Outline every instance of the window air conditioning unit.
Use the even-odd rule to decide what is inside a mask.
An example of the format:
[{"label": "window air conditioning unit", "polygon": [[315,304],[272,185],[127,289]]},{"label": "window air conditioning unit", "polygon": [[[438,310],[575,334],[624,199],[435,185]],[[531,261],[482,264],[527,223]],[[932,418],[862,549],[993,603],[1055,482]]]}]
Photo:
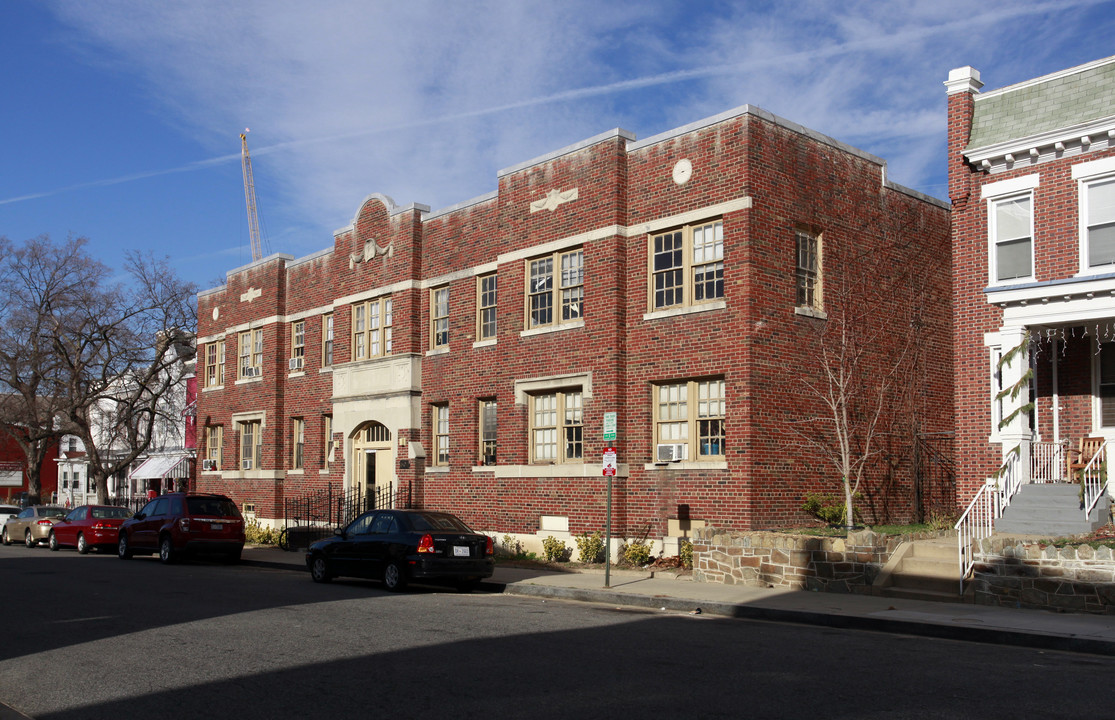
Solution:
[{"label": "window air conditioning unit", "polygon": [[289,371],[295,371],[302,370],[304,365],[304,357],[295,357],[289,359]]},{"label": "window air conditioning unit", "polygon": [[242,465],[241,470],[251,470],[253,465],[252,460],[250,459],[243,459],[241,465]]},{"label": "window air conditioning unit", "polygon": [[255,366],[247,366],[249,367],[244,367],[242,373],[245,378],[256,377],[260,375],[261,369]]},{"label": "window air conditioning unit", "polygon": [[677,444],[658,444],[656,447],[656,454],[657,462],[661,463],[672,462],[678,462],[686,459],[687,451],[687,445],[683,443]]},{"label": "window air conditioning unit", "polygon": [[202,459],[202,471],[213,471],[217,470],[217,461],[212,459]]}]

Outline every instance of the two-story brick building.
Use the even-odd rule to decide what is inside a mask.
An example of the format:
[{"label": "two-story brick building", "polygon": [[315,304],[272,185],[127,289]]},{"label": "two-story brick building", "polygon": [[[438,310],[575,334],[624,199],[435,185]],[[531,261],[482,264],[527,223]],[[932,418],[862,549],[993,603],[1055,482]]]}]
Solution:
[{"label": "two-story brick building", "polygon": [[[598,530],[604,526],[605,488],[600,456],[607,444],[619,448],[612,521],[620,534],[676,538],[697,522],[742,529],[801,523],[806,492],[838,492],[840,479],[830,462],[810,446],[828,427],[822,363],[830,360],[845,319],[862,313],[858,333],[841,348],[856,359],[859,385],[901,374],[903,382],[878,384],[886,393],[866,471],[864,511],[875,517],[909,518],[919,489],[911,478],[913,437],[952,427],[948,210],[945,204],[889,182],[883,160],[753,107],[747,106],[644,140],[617,129],[499,172],[497,191],[435,212],[418,204],[399,206],[382,194],[369,195],[329,248],[303,258],[276,254],[228,272],[226,285],[199,294],[199,490],[223,490],[267,520],[282,515],[282,501],[324,487],[390,487],[415,505],[454,511],[480,530],[526,538]],[[617,440],[605,442],[602,425],[615,412]]]},{"label": "two-story brick building", "polygon": [[[962,499],[970,499],[988,481],[1052,482],[1077,480],[1099,444],[1115,435],[1115,56],[989,92],[981,92],[980,73],[969,66],[952,71],[946,84],[948,95],[949,192],[953,205],[956,401],[958,482]],[[1085,474],[1100,479],[1104,456]]]}]

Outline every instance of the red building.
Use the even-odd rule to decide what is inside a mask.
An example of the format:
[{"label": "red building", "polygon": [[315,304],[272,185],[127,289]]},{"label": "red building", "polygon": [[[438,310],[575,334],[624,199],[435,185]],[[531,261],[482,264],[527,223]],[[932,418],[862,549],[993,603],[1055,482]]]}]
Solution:
[{"label": "red building", "polygon": [[[952,71],[946,84],[948,95],[949,193],[953,206],[957,464],[960,493],[965,503],[990,482],[1008,503],[1021,488],[1032,494],[1054,490],[1057,482],[1083,482],[1088,505],[1102,496],[1106,473],[1106,441],[1115,436],[1115,220],[1115,63],[1115,56],[993,91],[981,91],[980,73],[969,66]],[[1081,531],[1102,518],[1084,519],[1074,489],[1066,492]]]},{"label": "red building", "polygon": [[[620,534],[676,539],[696,524],[755,529],[803,522],[805,493],[838,491],[840,475],[808,442],[827,422],[819,390],[824,349],[855,307],[875,309],[861,318],[861,374],[888,378],[901,357],[905,395],[886,405],[864,486],[866,518],[907,519],[914,511],[913,440],[918,434],[951,430],[950,291],[947,205],[887,181],[883,160],[758,109],[745,107],[643,140],[619,129],[500,171],[497,191],[438,211],[370,194],[327,249],[303,258],[277,254],[228,272],[226,285],[199,294],[199,489],[225,491],[266,519],[280,517],[284,500],[324,487],[389,487],[406,493],[412,505],[451,510],[488,532],[560,537],[603,528],[606,498],[601,459],[606,445],[619,448],[612,522]],[[614,417],[617,439],[604,439]]]},{"label": "red building", "polygon": [[[13,437],[0,429],[0,498],[5,502],[15,501],[25,492],[29,491],[26,457]],[[53,502],[56,496],[58,484],[58,468],[55,460],[58,454],[58,446],[55,442],[48,450],[45,458],[40,467],[41,497],[42,502],[47,503]]]}]

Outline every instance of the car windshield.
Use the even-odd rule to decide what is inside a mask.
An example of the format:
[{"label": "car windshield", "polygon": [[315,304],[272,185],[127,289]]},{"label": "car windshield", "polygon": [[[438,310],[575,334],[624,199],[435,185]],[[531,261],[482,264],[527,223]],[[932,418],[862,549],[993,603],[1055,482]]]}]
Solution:
[{"label": "car windshield", "polygon": [[472,530],[456,517],[451,515],[438,513],[414,513],[408,515],[409,523],[415,531],[425,532],[429,531],[460,532],[472,533]]},{"label": "car windshield", "polygon": [[66,514],[63,508],[39,508],[38,515],[42,517],[62,517]]},{"label": "car windshield", "polygon": [[222,498],[187,497],[188,515],[195,516],[240,517],[239,511],[234,503],[230,500]]},{"label": "car windshield", "polygon": [[121,507],[96,507],[92,509],[92,517],[95,519],[126,519],[131,517],[131,513],[128,509]]}]

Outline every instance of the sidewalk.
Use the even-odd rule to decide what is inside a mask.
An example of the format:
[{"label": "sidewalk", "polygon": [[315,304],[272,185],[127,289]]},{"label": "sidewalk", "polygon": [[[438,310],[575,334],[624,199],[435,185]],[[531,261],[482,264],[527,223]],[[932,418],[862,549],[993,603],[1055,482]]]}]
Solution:
[{"label": "sidewalk", "polygon": [[[554,572],[497,565],[495,575],[482,585],[484,590],[514,595],[593,602],[681,612],[865,630],[1115,656],[1115,617],[1083,614],[1057,614],[1042,611],[866,596],[726,585],[694,582],[687,576],[639,571],[612,570],[609,589],[604,587],[604,571],[580,572]],[[286,552],[273,547],[245,546],[243,564],[305,571],[304,551]]]}]

